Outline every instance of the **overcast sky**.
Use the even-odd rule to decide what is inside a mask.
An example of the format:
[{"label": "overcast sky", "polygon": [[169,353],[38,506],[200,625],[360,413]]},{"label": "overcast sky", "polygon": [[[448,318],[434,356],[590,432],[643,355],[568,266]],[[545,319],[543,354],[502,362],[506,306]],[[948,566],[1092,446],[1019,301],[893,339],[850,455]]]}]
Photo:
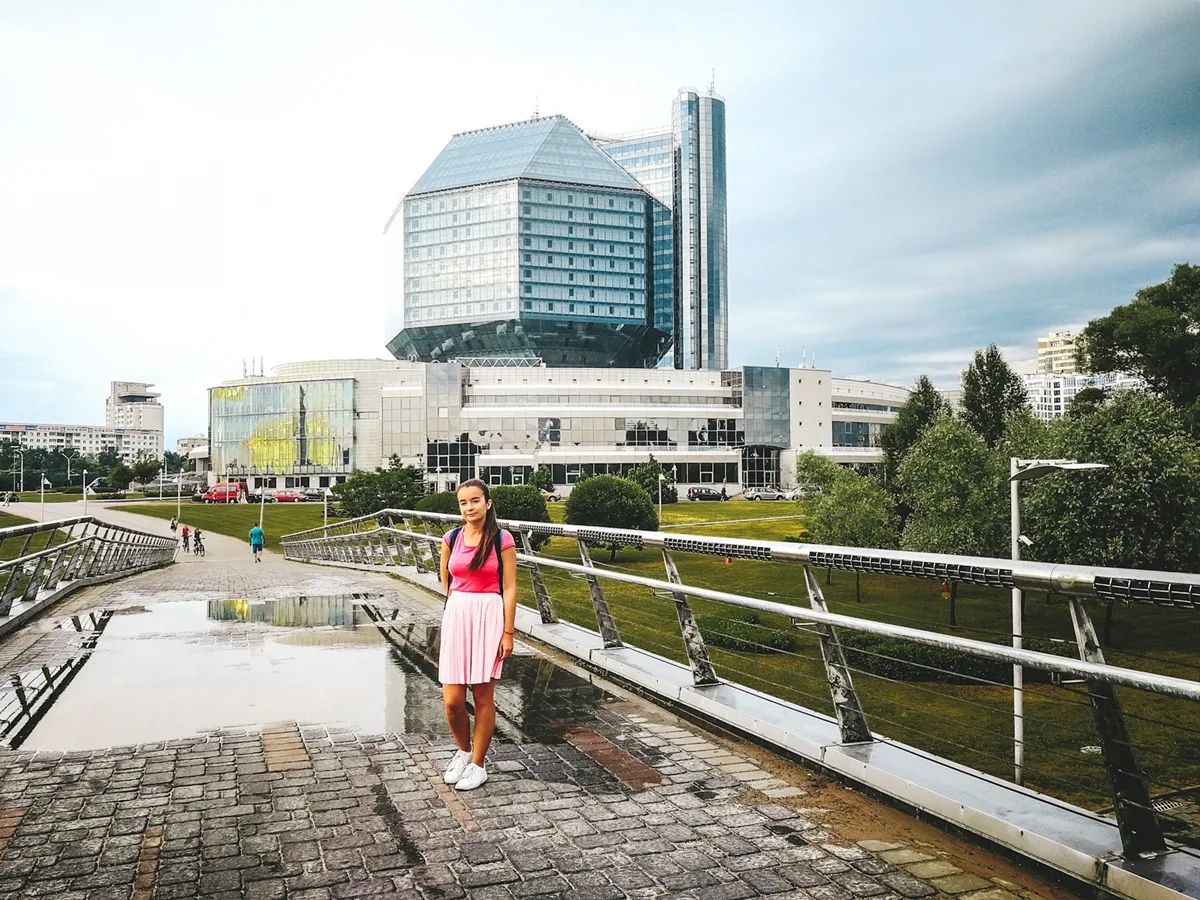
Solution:
[{"label": "overcast sky", "polygon": [[974,349],[995,341],[1018,366],[1029,362],[1038,333],[1086,322],[1168,276],[1173,263],[1200,259],[1200,3],[1190,0],[1043,2],[660,2],[630,6],[583,3],[33,3],[0,1],[0,420],[101,423],[108,380],[151,380],[164,393],[168,440],[206,429],[206,387],[242,374],[242,361],[385,356],[383,319],[389,287],[382,228],[395,206],[454,132],[556,112],[595,132],[625,131],[666,124],[676,88],[715,82],[728,104],[731,363],[799,363],[803,349],[837,374],[910,384],[920,372],[951,388]]}]

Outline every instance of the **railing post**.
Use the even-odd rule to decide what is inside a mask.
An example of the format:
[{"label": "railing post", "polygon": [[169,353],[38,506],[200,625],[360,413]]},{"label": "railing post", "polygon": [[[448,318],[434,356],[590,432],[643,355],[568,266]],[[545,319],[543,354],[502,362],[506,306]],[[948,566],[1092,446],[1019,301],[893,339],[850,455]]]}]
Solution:
[{"label": "railing post", "polygon": [[550,596],[539,568],[529,532],[523,531],[518,531],[524,554],[532,558],[525,564],[530,572],[540,616],[543,624],[552,624],[558,621]]},{"label": "railing post", "polygon": [[[684,645],[692,671],[694,685],[711,685],[720,683],[708,654],[702,633],[695,619],[685,594],[676,591],[673,596]],[[682,580],[670,551],[663,547],[662,554],[668,580],[674,584],[681,584]]]},{"label": "railing post", "polygon": [[[601,586],[597,577],[589,574],[587,578],[590,595],[605,649],[616,648],[624,646],[620,638],[615,621],[611,614]],[[589,568],[595,568],[585,542],[579,538],[578,542],[582,564]]]},{"label": "railing post", "polygon": [[[842,648],[833,627],[816,622],[815,629],[818,634],[832,698],[841,733],[842,743],[861,743],[873,740],[860,699],[853,685],[851,674]],[[805,581],[812,608],[820,612],[829,613],[818,582],[808,566],[804,566]]]},{"label": "railing post", "polygon": [[[1125,725],[1120,705],[1112,685],[1089,680],[1088,689],[1114,804],[1114,809],[1125,857],[1134,858],[1167,850],[1162,831]],[[1104,658],[1094,626],[1079,599],[1071,596],[1069,602],[1080,658],[1085,661],[1104,664]]]},{"label": "railing post", "polygon": [[[413,553],[414,564],[418,573],[425,574],[429,572],[424,555],[424,542],[417,539],[408,516],[403,516],[402,519],[407,532],[414,535],[411,541]],[[428,533],[428,526],[426,525],[424,530]]]},{"label": "railing post", "polygon": [[[11,566],[8,571],[8,576],[0,593],[0,615],[7,616],[11,608],[12,602],[19,588],[20,577],[22,573],[20,566]],[[17,558],[27,555],[31,541],[35,532],[30,532],[26,537],[21,550],[17,553]]]},{"label": "railing post", "polygon": [[[440,548],[435,549],[435,545],[431,542],[421,542],[423,547],[429,552],[428,568],[440,578],[441,571]],[[427,520],[421,520],[422,527],[426,535],[433,536]]]}]

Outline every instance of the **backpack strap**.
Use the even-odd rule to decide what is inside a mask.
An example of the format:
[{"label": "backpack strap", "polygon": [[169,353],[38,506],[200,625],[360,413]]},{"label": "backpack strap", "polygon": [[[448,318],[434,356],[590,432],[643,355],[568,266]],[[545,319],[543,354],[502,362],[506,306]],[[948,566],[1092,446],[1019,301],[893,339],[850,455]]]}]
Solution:
[{"label": "backpack strap", "polygon": [[[462,529],[460,526],[450,530],[448,542],[451,557],[454,552],[458,538]],[[447,562],[447,589],[449,593],[453,578],[449,568],[449,559]]]},{"label": "backpack strap", "polygon": [[503,531],[501,528],[497,533],[494,539],[494,547],[497,563],[498,592],[503,598],[504,580],[503,572],[502,543]]}]

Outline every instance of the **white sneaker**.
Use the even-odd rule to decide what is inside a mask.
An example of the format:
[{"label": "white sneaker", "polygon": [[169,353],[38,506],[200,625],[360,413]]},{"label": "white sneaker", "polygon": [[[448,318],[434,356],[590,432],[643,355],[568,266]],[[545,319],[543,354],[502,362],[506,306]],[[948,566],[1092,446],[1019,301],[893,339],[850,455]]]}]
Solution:
[{"label": "white sneaker", "polygon": [[483,767],[470,763],[462,775],[455,784],[455,790],[460,791],[472,790],[481,786],[487,781],[488,777],[487,770]]},{"label": "white sneaker", "polygon": [[471,753],[467,751],[457,750],[450,760],[444,772],[444,781],[448,784],[455,784],[460,780],[471,761]]}]

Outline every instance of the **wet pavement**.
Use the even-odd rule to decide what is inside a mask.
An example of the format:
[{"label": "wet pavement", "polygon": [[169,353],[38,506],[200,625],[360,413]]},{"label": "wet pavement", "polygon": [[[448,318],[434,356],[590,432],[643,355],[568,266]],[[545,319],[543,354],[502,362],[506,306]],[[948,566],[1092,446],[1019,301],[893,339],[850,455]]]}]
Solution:
[{"label": "wet pavement", "polygon": [[918,897],[1012,900],[1070,896],[979,849],[959,843],[757,749],[707,733],[618,688],[561,665],[535,647],[520,645],[496,691],[499,721],[484,788],[460,794],[441,783],[440,771],[450,753],[435,672],[439,604],[417,589],[386,576],[281,563],[243,564],[176,566],[83,591],[0,644],[0,681],[58,669],[75,659],[73,673],[15,750],[0,750],[0,898],[323,898],[393,896],[410,898],[623,897],[740,898],[762,896],[816,900]]}]

